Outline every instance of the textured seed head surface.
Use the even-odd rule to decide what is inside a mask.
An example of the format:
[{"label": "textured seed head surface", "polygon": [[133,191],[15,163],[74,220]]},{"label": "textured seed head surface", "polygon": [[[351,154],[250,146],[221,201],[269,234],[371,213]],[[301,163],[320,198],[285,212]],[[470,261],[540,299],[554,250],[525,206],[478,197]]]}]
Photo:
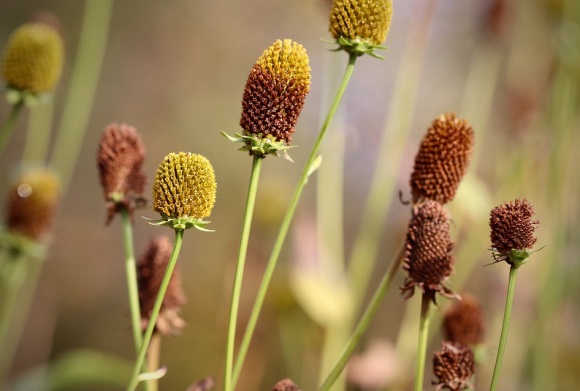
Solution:
[{"label": "textured seed head surface", "polygon": [[467,388],[471,388],[470,380],[475,371],[475,362],[474,355],[471,349],[464,345],[447,342],[443,342],[442,347],[439,351],[435,352],[433,356],[433,370],[434,374],[438,379],[438,383],[437,390],[445,389],[454,390],[463,390]]},{"label": "textured seed head surface", "polygon": [[525,199],[517,199],[511,202],[507,202],[492,209],[490,216],[490,223],[491,233],[490,235],[492,247],[501,254],[507,254],[513,249],[520,250],[531,249],[538,239],[534,236],[534,232],[540,222],[532,220],[534,212],[533,206]]},{"label": "textured seed head surface", "polygon": [[466,345],[471,346],[479,344],[483,342],[485,331],[485,320],[483,312],[478,300],[474,296],[467,294],[463,294],[461,300],[455,302],[445,313],[444,317],[443,328],[446,339],[452,342],[457,342]]},{"label": "textured seed head surface", "polygon": [[284,379],[280,381],[273,387],[272,391],[300,391],[300,390],[296,384],[290,379]]},{"label": "textured seed head surface", "polygon": [[47,92],[53,90],[61,76],[63,59],[63,45],[62,40],[56,30],[43,23],[27,23],[16,29],[10,37],[4,53],[2,72],[7,85],[12,88],[38,93]]},{"label": "textured seed head surface", "polygon": [[277,141],[283,141],[290,142],[299,116],[310,88],[310,80],[311,76],[308,56],[303,46],[289,39],[275,41],[258,59],[253,67],[247,80],[242,100],[242,112],[240,124],[246,135],[254,135],[262,137],[271,136]]},{"label": "textured seed head surface", "polygon": [[153,188],[154,210],[166,217],[174,218],[187,216],[197,219],[208,217],[211,213],[215,200],[217,187],[213,168],[208,159],[203,156],[195,154],[180,152],[167,155],[157,169],[155,183]]},{"label": "textured seed head surface", "polygon": [[341,37],[353,40],[359,39],[374,45],[380,45],[384,43],[387,37],[391,22],[392,14],[392,0],[334,0],[330,15],[329,31],[334,38],[338,40]]},{"label": "textured seed head surface", "polygon": [[423,138],[418,152],[415,158],[414,167],[410,179],[413,201],[417,202],[422,199],[432,199],[445,204],[453,199],[460,182],[467,170],[472,154],[474,143],[474,133],[467,121],[458,118],[451,113],[441,115],[432,122],[431,126]]}]

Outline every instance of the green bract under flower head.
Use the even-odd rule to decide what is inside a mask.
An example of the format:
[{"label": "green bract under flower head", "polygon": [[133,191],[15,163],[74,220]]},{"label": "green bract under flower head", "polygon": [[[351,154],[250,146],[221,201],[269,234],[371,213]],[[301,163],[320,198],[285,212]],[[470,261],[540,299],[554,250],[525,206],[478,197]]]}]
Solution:
[{"label": "green bract under flower head", "polygon": [[215,201],[217,187],[213,168],[208,159],[200,155],[181,152],[168,154],[157,169],[153,192],[153,209],[162,215],[162,219],[154,224],[168,225],[175,229],[184,229],[193,227],[202,228],[208,223],[201,220],[210,215]]},{"label": "green bract under flower head", "polygon": [[378,57],[373,50],[384,48],[382,45],[385,41],[387,37],[391,22],[392,12],[392,0],[334,0],[331,11],[330,18],[329,31],[341,49],[360,56],[366,53]]},{"label": "green bract under flower head", "polygon": [[52,91],[60,78],[62,70],[63,56],[63,43],[57,31],[47,25],[40,23],[27,23],[16,29],[10,37],[4,53],[2,68],[3,77],[9,87],[16,90],[29,92],[34,94]]}]

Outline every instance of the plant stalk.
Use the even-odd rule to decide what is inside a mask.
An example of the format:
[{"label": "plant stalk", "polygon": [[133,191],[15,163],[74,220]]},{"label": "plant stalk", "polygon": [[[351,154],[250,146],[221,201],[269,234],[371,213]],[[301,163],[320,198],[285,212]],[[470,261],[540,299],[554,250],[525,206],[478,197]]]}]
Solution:
[{"label": "plant stalk", "polygon": [[415,378],[414,391],[423,391],[424,374],[426,353],[428,342],[429,320],[429,308],[432,297],[432,293],[423,293],[422,295],[419,337],[417,351],[416,373]]},{"label": "plant stalk", "polygon": [[43,164],[47,156],[47,152],[49,148],[53,115],[54,111],[54,105],[52,101],[41,104],[33,110],[30,111],[28,127],[23,154],[23,161],[28,164]]},{"label": "plant stalk", "polygon": [[[147,372],[153,372],[159,369],[160,356],[161,342],[162,341],[160,333],[155,333],[152,337],[148,351],[147,356]],[[149,380],[146,382],[149,391],[158,391],[158,379]]]},{"label": "plant stalk", "polygon": [[6,143],[10,137],[13,131],[16,122],[21,112],[24,105],[24,101],[20,100],[12,106],[12,108],[8,118],[5,123],[0,130],[0,155],[3,151]]}]

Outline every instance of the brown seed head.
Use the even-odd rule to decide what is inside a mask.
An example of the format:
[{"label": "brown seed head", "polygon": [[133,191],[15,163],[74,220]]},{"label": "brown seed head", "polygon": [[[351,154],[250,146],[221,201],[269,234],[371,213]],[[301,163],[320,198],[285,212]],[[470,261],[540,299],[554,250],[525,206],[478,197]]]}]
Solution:
[{"label": "brown seed head", "polygon": [[459,344],[454,344],[450,342],[443,342],[440,350],[434,353],[433,358],[433,370],[434,374],[438,379],[436,390],[448,389],[454,391],[472,388],[470,380],[475,371],[475,361],[473,352],[469,347]]},{"label": "brown seed head", "polygon": [[297,121],[310,88],[310,74],[309,59],[303,46],[286,38],[284,41],[278,40],[262,53],[253,67],[247,80],[242,100],[242,112],[240,123],[245,135],[255,135],[261,138],[271,136],[277,141],[290,142]]},{"label": "brown seed head", "polygon": [[144,203],[143,195],[145,184],[145,174],[142,167],[145,156],[145,149],[140,136],[134,127],[124,124],[113,123],[107,127],[101,137],[97,155],[97,162],[101,185],[103,189],[108,208],[107,224],[121,208],[126,208],[131,214],[136,205]]},{"label": "brown seed head", "polygon": [[332,36],[337,40],[342,37],[352,41],[359,40],[374,45],[380,45],[384,43],[387,37],[391,22],[392,12],[392,0],[335,0],[333,3],[330,16],[329,30]]},{"label": "brown seed head", "polygon": [[295,385],[293,381],[289,379],[284,379],[275,384],[275,385],[272,390],[273,391],[300,391],[300,390],[297,385]]},{"label": "brown seed head", "polygon": [[6,222],[8,229],[12,232],[17,233],[36,241],[40,241],[49,234],[52,226],[60,195],[60,184],[58,178],[52,171],[45,169],[34,169],[23,172],[13,184],[10,192],[7,210]]},{"label": "brown seed head", "polygon": [[478,300],[473,295],[465,294],[460,301],[457,301],[445,312],[443,324],[444,332],[447,340],[460,343],[464,345],[472,346],[477,345],[483,342],[485,330],[485,322],[483,312]]},{"label": "brown seed head", "polygon": [[408,272],[408,277],[402,289],[406,298],[413,295],[415,285],[424,292],[433,294],[437,291],[448,297],[455,297],[444,285],[445,280],[454,272],[454,260],[452,253],[454,245],[450,238],[449,216],[443,206],[435,201],[427,200],[414,206],[406,237],[405,257],[402,268]]},{"label": "brown seed head", "polygon": [[33,93],[40,93],[53,90],[61,76],[63,59],[63,44],[60,36],[54,29],[44,23],[28,23],[21,26],[13,32],[9,39],[4,55],[2,70],[4,78],[9,87],[24,91],[29,91]]},{"label": "brown seed head", "polygon": [[[137,264],[139,295],[142,323],[143,330],[145,329],[149,320],[159,289],[171,255],[173,246],[170,240],[164,236],[157,236],[150,240],[145,251],[142,255]],[[179,316],[180,309],[185,303],[185,297],[181,285],[181,280],[179,264],[177,264],[171,277],[161,308],[156,324],[156,329],[164,335],[174,335],[186,324]]]},{"label": "brown seed head", "polygon": [[467,121],[458,118],[452,113],[447,113],[439,116],[432,124],[423,138],[418,152],[415,158],[414,166],[410,181],[410,185],[412,190],[413,202],[417,202],[423,199],[432,199],[445,204],[453,199],[460,182],[467,170],[474,146],[474,133]]},{"label": "brown seed head", "polygon": [[505,255],[509,254],[511,250],[524,250],[531,249],[538,239],[533,234],[540,221],[533,221],[532,217],[534,213],[533,206],[525,199],[517,199],[511,202],[503,204],[492,209],[490,216],[490,223],[491,232],[490,236],[491,240],[492,248],[501,255]]}]

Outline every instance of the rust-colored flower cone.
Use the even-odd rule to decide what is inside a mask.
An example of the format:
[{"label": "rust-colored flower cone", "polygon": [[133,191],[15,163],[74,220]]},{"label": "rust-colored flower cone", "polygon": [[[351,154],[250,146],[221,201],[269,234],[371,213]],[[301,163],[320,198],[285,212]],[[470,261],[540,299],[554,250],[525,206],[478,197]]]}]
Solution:
[{"label": "rust-colored flower cone", "polygon": [[301,391],[298,387],[292,380],[288,379],[284,379],[275,384],[275,385],[272,390],[273,391]]},{"label": "rust-colored flower cone", "polygon": [[473,296],[469,294],[462,294],[462,300],[457,301],[445,312],[443,324],[443,329],[447,340],[460,343],[464,345],[472,346],[477,345],[483,342],[485,331],[485,321],[483,311],[477,299]]},{"label": "rust-colored flower cone", "polygon": [[525,199],[516,199],[514,201],[497,206],[491,211],[489,224],[491,229],[490,235],[492,248],[500,254],[504,255],[508,254],[512,250],[522,250],[531,249],[538,239],[533,234],[539,222],[531,219],[534,213],[533,206]]},{"label": "rust-colored flower cone", "polygon": [[475,371],[475,361],[473,352],[468,346],[447,342],[443,342],[440,350],[434,353],[433,358],[433,370],[434,374],[438,379],[437,390],[448,389],[454,391],[472,388],[470,384],[470,380]]}]

